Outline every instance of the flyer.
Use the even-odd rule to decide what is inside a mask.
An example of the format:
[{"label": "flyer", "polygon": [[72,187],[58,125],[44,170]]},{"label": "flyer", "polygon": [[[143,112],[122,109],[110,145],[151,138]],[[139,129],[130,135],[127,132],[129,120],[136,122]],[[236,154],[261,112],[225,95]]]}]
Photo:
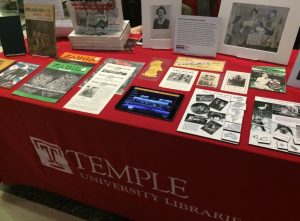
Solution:
[{"label": "flyer", "polygon": [[171,67],[161,82],[159,86],[161,87],[173,89],[175,90],[190,91],[195,80],[197,76],[198,72],[198,71],[180,68]]}]

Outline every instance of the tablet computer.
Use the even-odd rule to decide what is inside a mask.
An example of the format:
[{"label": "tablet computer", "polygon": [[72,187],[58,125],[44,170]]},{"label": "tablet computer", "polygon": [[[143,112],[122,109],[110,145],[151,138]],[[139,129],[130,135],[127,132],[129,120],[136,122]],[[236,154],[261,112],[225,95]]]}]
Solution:
[{"label": "tablet computer", "polygon": [[127,92],[121,99],[116,106],[116,109],[120,110],[157,118],[170,121],[173,119],[185,95],[180,94],[163,91],[146,88],[136,86],[132,86]]}]

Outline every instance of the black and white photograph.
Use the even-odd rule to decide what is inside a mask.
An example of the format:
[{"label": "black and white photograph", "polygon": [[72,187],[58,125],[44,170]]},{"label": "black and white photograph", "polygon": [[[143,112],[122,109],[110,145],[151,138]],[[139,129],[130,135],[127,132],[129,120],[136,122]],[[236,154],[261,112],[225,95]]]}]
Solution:
[{"label": "black and white photograph", "polygon": [[214,121],[210,121],[205,125],[201,128],[201,129],[211,135],[212,135],[218,130],[222,127],[222,124],[218,123]]},{"label": "black and white photograph", "polygon": [[274,132],[276,134],[277,134],[289,136],[293,136],[294,134],[291,127],[286,125],[280,124],[275,124],[274,129],[275,127]]},{"label": "black and white photograph", "polygon": [[227,112],[227,114],[231,115],[240,116],[238,117],[243,117],[244,115],[244,110],[242,110],[234,108],[229,108]]},{"label": "black and white photograph", "polygon": [[247,94],[248,90],[249,83],[250,79],[250,73],[241,72],[231,71],[226,71],[226,72],[222,85],[221,90],[239,93],[246,94]]},{"label": "black and white photograph", "polygon": [[192,114],[188,114],[186,117],[185,121],[188,122],[199,124],[204,125],[207,123],[208,119],[202,116],[200,116]]},{"label": "black and white photograph", "polygon": [[187,74],[184,74],[174,72],[170,73],[170,74],[167,79],[168,81],[172,81],[180,83],[189,84],[191,82],[192,78],[192,76]]},{"label": "black and white photograph", "polygon": [[230,104],[231,108],[235,108],[243,110],[247,109],[246,108],[246,103],[240,102],[231,102],[231,106]]},{"label": "black and white photograph", "polygon": [[286,22],[289,11],[289,8],[283,7],[278,7],[266,5],[251,4],[237,3],[233,3],[228,26],[225,40],[224,44],[235,46],[255,49],[260,50],[273,52],[277,52],[281,39]]},{"label": "black and white photograph", "polygon": [[197,94],[196,97],[196,101],[199,102],[212,102],[214,99],[214,95],[210,94],[209,95],[203,94],[205,95],[199,94]]},{"label": "black and white photograph", "polygon": [[152,5],[151,8],[151,19],[152,23],[151,38],[154,39],[170,39],[172,34],[172,30],[171,27],[170,22],[172,18],[172,6],[170,5]]},{"label": "black and white photograph", "polygon": [[219,98],[215,98],[209,106],[210,107],[219,111],[222,111],[224,108],[229,102],[225,100]]},{"label": "black and white photograph", "polygon": [[258,115],[254,115],[252,118],[251,131],[260,132],[270,133],[271,131],[272,122],[271,119],[265,118],[262,117]]},{"label": "black and white photograph", "polygon": [[298,106],[293,106],[277,104],[273,104],[272,106],[273,110],[273,114],[289,117],[298,118],[300,117],[300,107]]},{"label": "black and white photograph", "polygon": [[152,13],[153,17],[152,22],[153,20],[153,29],[169,29],[170,27],[170,14],[171,16],[170,10],[171,6],[169,5],[153,5],[152,8]]},{"label": "black and white photograph", "polygon": [[226,115],[227,114],[211,111],[208,113],[208,118],[211,120],[219,122],[223,122],[222,123],[225,121]]},{"label": "black and white photograph", "polygon": [[254,115],[257,115],[263,118],[267,118],[271,119],[272,117],[272,106],[273,104],[265,102],[257,101],[255,101],[254,106]]},{"label": "black and white photograph", "polygon": [[224,119],[228,122],[232,122],[235,123],[242,124],[243,118],[238,116],[230,115],[226,115],[226,119]]},{"label": "black and white photograph", "polygon": [[95,95],[99,88],[97,87],[91,87],[88,85],[79,95],[84,97],[91,98]]},{"label": "black and white photograph", "polygon": [[207,114],[210,110],[209,106],[207,104],[201,103],[194,103],[191,107],[191,111],[196,114]]},{"label": "black and white photograph", "polygon": [[218,86],[219,78],[220,78],[220,74],[205,72],[201,72],[201,74],[198,82],[197,85],[202,86],[210,87],[215,88]]}]

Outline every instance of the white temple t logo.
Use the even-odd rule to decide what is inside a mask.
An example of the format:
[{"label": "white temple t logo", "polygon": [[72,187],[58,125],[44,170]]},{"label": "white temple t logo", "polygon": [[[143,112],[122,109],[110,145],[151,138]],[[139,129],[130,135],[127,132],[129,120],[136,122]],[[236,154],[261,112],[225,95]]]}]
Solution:
[{"label": "white temple t logo", "polygon": [[65,159],[64,154],[60,147],[54,144],[49,143],[37,138],[31,137],[30,138],[31,140],[37,153],[40,158],[42,164],[45,166],[61,171],[72,174],[74,173],[72,171],[68,164],[67,160]]}]

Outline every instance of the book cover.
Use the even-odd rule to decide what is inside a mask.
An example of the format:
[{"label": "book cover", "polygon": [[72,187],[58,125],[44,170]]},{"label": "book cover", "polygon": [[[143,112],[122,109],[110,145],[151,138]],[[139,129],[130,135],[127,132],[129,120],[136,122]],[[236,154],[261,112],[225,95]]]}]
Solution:
[{"label": "book cover", "polygon": [[20,62],[18,62],[16,63],[0,73],[0,87],[3,88],[11,88],[20,81],[33,72],[39,67],[39,65],[30,63]]},{"label": "book cover", "polygon": [[22,33],[22,28],[21,24],[20,17],[19,15],[13,14],[14,15],[3,16],[5,17],[0,17],[0,38],[3,50],[4,55],[6,56],[10,56],[26,54],[26,50],[23,32]]},{"label": "book cover", "polygon": [[25,97],[39,100],[52,103],[55,103],[67,93],[79,80],[91,70],[93,66],[82,65],[72,61],[57,59],[49,64],[49,65],[22,86],[12,93],[14,94]]},{"label": "book cover", "polygon": [[24,12],[26,24],[26,28],[28,45],[29,53],[33,55],[56,57],[57,53],[55,31],[55,5],[40,4],[28,3],[24,3]]},{"label": "book cover", "polygon": [[83,1],[67,0],[67,7],[69,11],[73,26],[76,34],[91,35],[104,35],[110,32],[115,31],[121,31],[123,26],[124,19],[123,18],[123,14],[121,0],[115,0],[107,1],[99,0],[87,1]]},{"label": "book cover", "polygon": [[14,63],[15,63],[15,60],[5,59],[0,58],[0,72],[4,70],[10,66]]}]

